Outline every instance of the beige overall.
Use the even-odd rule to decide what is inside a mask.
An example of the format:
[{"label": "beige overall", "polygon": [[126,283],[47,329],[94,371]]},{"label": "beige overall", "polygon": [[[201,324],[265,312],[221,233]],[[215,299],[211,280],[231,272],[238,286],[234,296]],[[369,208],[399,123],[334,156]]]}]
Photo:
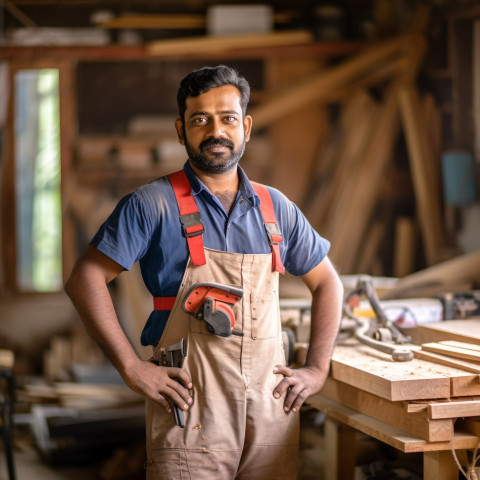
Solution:
[{"label": "beige overall", "polygon": [[[274,399],[273,390],[283,377],[272,372],[274,365],[285,363],[282,341],[278,299],[278,272],[272,272],[272,254],[239,254],[205,249],[206,265],[192,266],[189,260],[177,297],[161,339],[155,350],[154,356],[157,360],[161,349],[176,343],[183,337],[187,343],[187,355],[183,368],[190,374],[193,384],[193,404],[185,414],[185,428],[176,427],[172,413],[166,413],[163,407],[147,399],[147,480],[227,480],[231,479],[254,480],[293,480],[297,478],[297,459],[299,424],[297,414],[286,414],[283,409],[284,398]],[[207,331],[206,323],[182,311],[182,303],[191,286],[203,282],[213,282],[244,287],[244,296],[233,308],[236,321],[235,329],[243,332],[244,336],[219,337]]]}]

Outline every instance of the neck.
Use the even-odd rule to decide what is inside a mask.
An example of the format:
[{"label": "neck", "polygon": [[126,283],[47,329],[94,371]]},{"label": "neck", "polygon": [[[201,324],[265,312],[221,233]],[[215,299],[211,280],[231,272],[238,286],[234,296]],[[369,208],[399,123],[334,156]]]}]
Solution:
[{"label": "neck", "polygon": [[218,174],[207,173],[200,170],[190,163],[192,169],[196,175],[212,193],[217,194],[214,192],[237,192],[239,188],[239,180],[237,167],[233,168],[229,171],[224,173]]},{"label": "neck", "polygon": [[237,192],[239,188],[239,180],[237,166],[228,172],[220,174],[214,174],[203,172],[190,164],[194,172],[197,176],[205,185],[209,190],[212,193],[217,197],[223,206],[227,214],[230,214],[231,210],[233,207]]}]

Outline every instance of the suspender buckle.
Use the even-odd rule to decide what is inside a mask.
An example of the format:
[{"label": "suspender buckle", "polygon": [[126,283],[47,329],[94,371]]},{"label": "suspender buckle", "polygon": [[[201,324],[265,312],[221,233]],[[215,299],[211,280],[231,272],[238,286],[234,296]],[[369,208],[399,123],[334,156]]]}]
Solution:
[{"label": "suspender buckle", "polygon": [[181,215],[180,219],[185,237],[189,238],[199,236],[197,235],[202,235],[205,231],[201,218],[200,212],[195,212],[189,214]]},{"label": "suspender buckle", "polygon": [[278,245],[283,242],[283,237],[277,223],[264,223],[265,227],[269,241],[270,245]]}]

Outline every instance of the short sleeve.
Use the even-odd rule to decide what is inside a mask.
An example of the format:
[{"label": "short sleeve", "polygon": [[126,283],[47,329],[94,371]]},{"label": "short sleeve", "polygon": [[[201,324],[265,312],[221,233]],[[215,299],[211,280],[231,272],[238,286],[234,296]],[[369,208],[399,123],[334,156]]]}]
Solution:
[{"label": "short sleeve", "polygon": [[330,249],[330,242],[321,236],[312,226],[298,207],[278,190],[270,188],[272,198],[277,217],[283,236],[282,260],[287,271],[293,275],[298,276],[306,274],[315,267],[327,256]]},{"label": "short sleeve", "polygon": [[121,199],[112,213],[103,224],[93,238],[90,243],[106,255],[115,261],[127,270],[131,268],[134,263],[144,256],[148,249],[151,238],[152,225],[151,218],[151,213],[145,204],[142,198],[134,192]]}]

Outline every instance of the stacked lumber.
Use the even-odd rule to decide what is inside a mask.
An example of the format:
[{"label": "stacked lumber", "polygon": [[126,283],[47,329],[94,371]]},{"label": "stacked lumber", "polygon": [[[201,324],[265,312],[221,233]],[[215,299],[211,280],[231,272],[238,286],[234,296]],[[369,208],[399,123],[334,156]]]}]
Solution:
[{"label": "stacked lumber", "polygon": [[[254,129],[261,129],[272,124],[274,129],[297,113],[311,111],[316,107],[334,104],[339,108],[338,118],[328,127],[317,111],[317,120],[310,122],[310,138],[324,139],[312,159],[301,132],[307,127],[301,127],[298,145],[290,138],[292,153],[301,156],[307,168],[303,165],[299,175],[303,182],[301,191],[290,174],[293,155],[288,158],[290,169],[275,164],[274,184],[300,205],[315,228],[333,244],[329,255],[342,274],[359,272],[377,275],[404,275],[416,270],[415,253],[419,235],[422,243],[423,261],[428,267],[444,259],[446,243],[442,222],[439,169],[441,145],[437,110],[431,94],[420,94],[415,83],[427,46],[424,35],[428,21],[428,9],[420,7],[403,35],[371,45],[352,57],[334,66],[321,66],[279,91],[251,110]],[[404,210],[414,210],[412,217],[381,218],[381,206],[401,200]],[[395,190],[399,178],[396,157],[400,140],[406,144],[408,161],[402,168],[409,173],[405,183]],[[388,224],[399,223],[391,254],[393,259],[382,258],[382,248],[389,237]],[[384,264],[395,265],[396,272],[387,272]],[[311,135],[311,125],[317,125],[317,135]],[[316,147],[312,139],[308,148]]]},{"label": "stacked lumber", "polygon": [[[336,346],[333,356],[330,376],[320,394],[312,397],[307,401],[310,405],[325,411],[331,416],[348,424],[405,452],[418,452],[438,450],[450,450],[455,437],[455,448],[475,448],[478,443],[478,424],[475,417],[480,416],[480,383],[478,373],[464,368],[461,363],[450,366],[436,363],[435,359],[414,358],[411,362],[394,362],[389,355],[360,344],[353,339]],[[468,429],[456,421],[459,417],[471,419]]]}]

